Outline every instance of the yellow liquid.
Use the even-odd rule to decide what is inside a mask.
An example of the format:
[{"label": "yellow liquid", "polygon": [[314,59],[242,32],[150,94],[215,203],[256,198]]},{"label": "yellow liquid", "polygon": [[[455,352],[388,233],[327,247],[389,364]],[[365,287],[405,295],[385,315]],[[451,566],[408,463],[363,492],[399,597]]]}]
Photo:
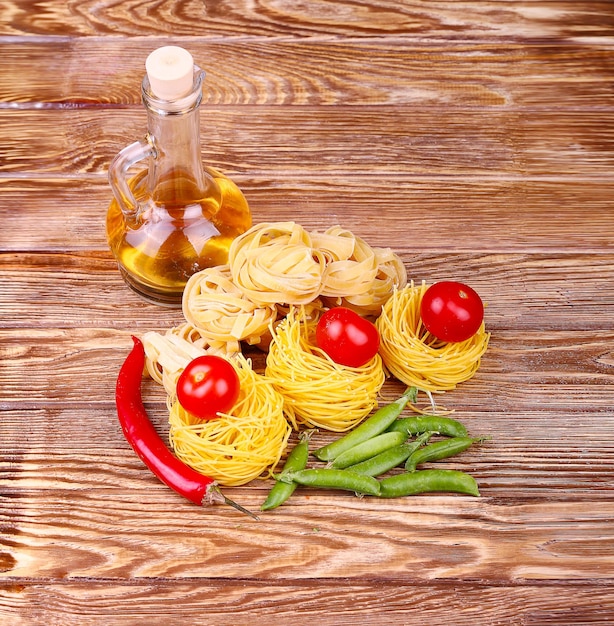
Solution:
[{"label": "yellow liquid", "polygon": [[[108,242],[126,282],[140,295],[159,304],[180,305],[184,287],[190,276],[203,269],[226,263],[231,242],[251,226],[251,214],[246,200],[234,182],[211,168],[205,170],[217,184],[205,193],[198,192],[194,183],[175,171],[154,190],[153,199],[145,204],[146,208],[133,224],[128,224],[117,202],[113,199],[108,210],[106,226]],[[147,170],[135,176],[129,183],[136,198],[143,201]]]}]

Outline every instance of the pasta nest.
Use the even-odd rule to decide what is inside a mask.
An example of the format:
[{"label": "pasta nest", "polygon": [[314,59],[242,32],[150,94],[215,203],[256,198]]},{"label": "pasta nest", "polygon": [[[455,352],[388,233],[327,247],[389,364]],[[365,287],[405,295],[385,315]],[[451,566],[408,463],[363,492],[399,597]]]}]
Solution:
[{"label": "pasta nest", "polygon": [[319,294],[326,261],[324,254],[313,247],[310,235],[299,225],[293,222],[260,223],[233,240],[229,250],[228,262],[234,282],[249,299],[260,305],[274,305],[278,303],[293,304],[306,304],[316,299]]},{"label": "pasta nest", "polygon": [[258,344],[269,331],[269,327],[277,318],[277,308],[273,305],[259,305],[250,300],[233,282],[229,265],[223,265],[203,270],[191,276],[185,287],[182,302],[183,313],[186,320],[197,328],[203,338],[213,342],[229,342],[237,353],[240,349],[239,342],[244,341],[250,344]]},{"label": "pasta nest", "polygon": [[211,420],[199,420],[184,410],[177,401],[173,401],[169,416],[169,440],[177,457],[195,470],[213,478],[221,485],[238,486],[260,477],[269,477],[285,450],[292,430],[284,415],[284,399],[267,378],[254,372],[249,361],[240,354],[231,360],[239,376],[241,391],[237,402],[230,412]]},{"label": "pasta nest", "polygon": [[405,266],[399,257],[389,248],[373,248],[361,238],[337,226],[329,229],[323,233],[313,233],[314,244],[324,251],[328,258],[323,276],[321,293],[327,306],[345,306],[364,316],[378,316],[383,305],[391,295],[395,288],[403,288],[407,283],[407,276]]},{"label": "pasta nest", "polygon": [[174,397],[176,393],[176,384],[181,373],[188,363],[195,358],[207,354],[211,354],[230,359],[238,353],[239,346],[225,341],[210,341],[203,337],[197,328],[188,323],[184,323],[168,330],[163,334],[151,331],[144,334],[142,338],[146,356],[145,365],[145,370],[154,381],[163,386],[168,396]]},{"label": "pasta nest", "polygon": [[284,307],[295,305],[346,306],[363,315],[379,315],[382,306],[396,288],[403,288],[407,283],[406,270],[400,258],[389,248],[373,248],[361,238],[338,226],[332,227],[323,232],[308,232],[295,222],[259,223],[235,239],[230,247],[228,263],[232,280],[246,298],[261,306],[274,304]]},{"label": "pasta nest", "polygon": [[409,285],[393,294],[383,306],[381,314],[376,321],[376,326],[380,334],[380,353],[386,367],[394,377],[409,386],[415,386],[426,391],[443,391],[454,389],[456,385],[467,380],[473,376],[479,367],[481,359],[487,348],[490,336],[486,331],[483,323],[475,335],[464,341],[456,343],[442,342],[429,333],[423,325],[420,316],[420,304],[428,286],[424,282],[419,286],[414,286],[413,280]]},{"label": "pasta nest", "polygon": [[337,432],[347,431],[363,420],[378,405],[378,394],[385,380],[385,374],[381,357],[377,353],[364,367],[352,368],[337,364],[315,345],[316,322],[307,318],[301,308],[293,308],[277,326],[273,335],[266,361],[266,375],[284,398],[286,415],[296,430],[300,424],[310,427],[318,427]]}]

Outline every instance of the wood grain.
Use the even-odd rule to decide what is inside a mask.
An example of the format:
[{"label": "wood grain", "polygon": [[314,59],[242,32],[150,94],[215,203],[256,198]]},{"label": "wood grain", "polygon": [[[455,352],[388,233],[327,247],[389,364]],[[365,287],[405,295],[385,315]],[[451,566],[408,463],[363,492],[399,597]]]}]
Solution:
[{"label": "wood grain", "polygon": [[[380,177],[402,174],[407,177],[436,175],[449,176],[512,178],[524,175],[534,177],[552,177],[552,172],[565,172],[566,176],[603,177],[610,180],[614,164],[614,123],[610,112],[585,110],[542,113],[536,118],[535,112],[508,107],[485,114],[484,110],[466,109],[461,113],[442,106],[426,111],[418,107],[396,106],[390,111],[377,106],[298,107],[289,112],[280,106],[231,107],[208,106],[202,114],[203,160],[231,174],[263,178],[303,177],[314,171],[336,177],[354,175]],[[67,176],[104,175],[118,150],[147,133],[145,114],[131,109],[98,111],[86,110],[18,111],[0,110],[0,142],[3,158],[2,173],[26,172]]]},{"label": "wood grain", "polygon": [[[497,179],[476,180],[464,177],[408,177],[401,175],[375,178],[354,176],[343,177],[321,177],[316,173],[312,177],[260,178],[233,177],[244,192],[251,206],[254,222],[294,219],[309,229],[315,230],[338,224],[367,239],[372,245],[393,246],[410,265],[417,255],[425,253],[506,253],[513,252],[610,254],[614,239],[614,213],[611,206],[613,182],[606,178],[589,180]],[[0,179],[6,211],[0,236],[3,250],[14,253],[67,252],[67,256],[58,260],[70,264],[71,252],[92,250],[109,255],[105,238],[104,221],[110,198],[110,189],[105,178],[66,179],[43,177]],[[390,230],[399,231],[399,236],[391,241]],[[27,206],[27,210],[9,210]],[[446,274],[441,266],[436,272]]]},{"label": "wood grain", "polygon": [[[593,626],[614,623],[614,12],[610,1],[533,0],[444,1],[406,0],[218,0],[9,0],[0,7],[0,377],[0,622],[17,626],[165,625],[176,622],[207,626],[259,626],[275,622],[313,625]],[[284,506],[254,521],[227,507],[197,508],[157,481],[122,437],[114,402],[115,376],[135,334],[168,328],[182,321],[181,311],[144,303],[123,284],[105,241],[104,222],[110,195],[106,169],[117,151],[146,132],[140,85],[147,53],[168,42],[184,45],[207,71],[201,118],[203,161],[228,173],[244,190],[256,221],[295,220],[312,230],[340,224],[374,245],[394,247],[414,281],[456,279],[472,284],[484,298],[491,342],[476,377],[437,399],[473,432],[491,439],[438,466],[467,470],[477,478],[482,497],[432,494],[388,501],[302,487]],[[162,437],[167,436],[168,418],[163,391],[148,379],[141,385],[148,413]],[[227,490],[228,496],[257,511],[272,483],[270,478]],[[390,378],[381,392],[382,403],[401,394],[404,385]],[[255,368],[263,370],[265,354],[250,349]],[[315,432],[313,446],[328,442],[332,434]]]},{"label": "wood grain", "polygon": [[46,619],[67,625],[94,626],[102,620],[110,626],[142,621],[155,626],[164,625],[173,614],[171,607],[181,603],[182,618],[190,623],[202,623],[204,618],[221,626],[242,626],[274,618],[306,626],[316,620],[325,626],[350,626],[359,620],[363,623],[387,620],[420,626],[427,626],[448,619],[451,612],[458,626],[470,626],[477,623],[525,625],[564,624],[604,624],[612,612],[612,597],[599,590],[577,584],[533,586],[529,585],[497,586],[490,587],[476,583],[450,585],[436,581],[424,585],[414,582],[393,581],[389,583],[362,578],[356,581],[340,581],[316,591],[308,581],[257,582],[253,581],[165,581],[151,580],[122,585],[121,581],[56,583],[48,584],[37,581],[7,587],[5,594],[15,608],[7,614],[16,626],[29,626],[29,622],[20,618],[19,607],[25,615],[26,606],[32,621]]},{"label": "wood grain", "polygon": [[388,0],[375,4],[370,0],[329,2],[322,0],[306,3],[261,0],[248,3],[237,0],[212,1],[174,0],[135,2],[100,1],[88,0],[82,2],[55,0],[47,1],[41,9],[34,0],[16,1],[4,3],[3,26],[0,33],[11,35],[52,35],[75,36],[116,35],[171,35],[175,37],[211,36],[216,37],[256,36],[261,37],[301,37],[327,35],[356,37],[398,35],[452,40],[457,39],[502,39],[507,40],[545,38],[564,39],[610,37],[614,32],[614,21],[609,3],[605,1],[578,2],[541,0],[529,4],[500,1],[469,3]]},{"label": "wood grain", "polygon": [[[287,507],[256,522],[221,505],[201,511],[153,486],[149,491],[136,489],[132,496],[122,495],[117,488],[87,488],[49,491],[38,488],[34,500],[25,486],[21,491],[23,496],[1,515],[12,516],[13,561],[5,560],[12,578],[27,577],[35,570],[41,578],[58,580],[69,576],[76,579],[238,579],[279,580],[331,578],[394,581],[400,577],[408,584],[433,580],[471,582],[486,577],[494,583],[522,583],[537,578],[543,581],[611,580],[612,564],[608,548],[614,536],[608,520],[614,510],[611,502],[542,502],[501,505],[485,496],[477,506],[471,497],[434,495],[392,501],[322,493],[297,496]],[[253,490],[240,501],[252,507],[260,500]],[[238,498],[238,489],[228,492]],[[283,532],[284,542],[276,540]]]},{"label": "wood grain", "polygon": [[[482,397],[469,397],[465,402],[484,403],[495,396],[498,382],[501,390],[491,410],[503,411],[512,410],[524,393],[528,396],[520,403],[533,411],[537,405],[545,409],[606,410],[612,394],[608,384],[613,359],[611,330],[571,330],[565,334],[561,331],[549,335],[538,328],[532,331],[525,328],[520,331],[497,331],[489,355],[485,357],[480,375],[471,386],[471,392]],[[75,405],[83,401],[83,392],[78,373],[85,370],[92,372],[92,380],[88,388],[88,401],[92,403],[108,403],[112,401],[115,378],[123,357],[130,349],[129,330],[113,331],[107,326],[102,329],[40,329],[30,333],[30,341],[25,344],[23,329],[0,331],[2,343],[4,389],[2,403],[5,408],[23,407],[60,406],[64,403]],[[565,387],[579,394],[576,404],[561,390]],[[590,408],[586,406],[588,392],[593,391]],[[574,368],[581,366],[581,376]],[[258,364],[263,358],[255,354]],[[174,323],[181,322],[181,317],[177,316]],[[50,370],[54,371],[53,377],[47,375]],[[29,394],[24,397],[25,388]]]},{"label": "wood grain", "polygon": [[[614,51],[611,39],[560,45],[556,42],[471,43],[464,40],[423,44],[402,37],[380,39],[311,38],[262,40],[224,40],[190,39],[189,46],[194,57],[206,70],[205,105],[246,105],[301,106],[364,105],[395,106],[407,104],[429,107],[438,104],[448,107],[479,107],[487,111],[512,105],[552,110],[552,103],[564,102],[566,108],[611,106],[613,97],[611,81],[614,68]],[[73,107],[140,105],[140,87],[144,70],[144,59],[156,47],[169,43],[168,38],[146,38],[131,39],[112,38],[6,41],[3,45],[4,53],[12,59],[11,65],[0,74],[0,99],[13,109],[44,106]],[[53,72],[48,69],[48,56],[54,59]],[[93,67],[96,71],[83,72],[82,67]],[[20,79],[28,75],[27,85]]]},{"label": "wood grain", "polygon": [[[552,254],[448,254],[444,253],[406,255],[409,274],[416,282],[442,280],[453,276],[471,282],[480,290],[487,305],[486,319],[491,330],[583,332],[612,331],[612,318],[599,313],[614,303],[614,286],[610,278],[614,269],[614,255]],[[61,329],[59,336],[69,342],[76,337],[71,335],[70,328],[146,328],[152,325],[159,328],[182,322],[181,311],[164,309],[143,302],[125,286],[109,253],[74,253],[70,254],[27,255],[19,254],[0,255],[0,266],[5,279],[0,285],[0,295],[5,303],[0,328],[16,331],[14,342],[19,343],[34,319],[38,330],[52,333],[55,328]],[[590,271],[597,273],[597,278],[591,278]]]}]

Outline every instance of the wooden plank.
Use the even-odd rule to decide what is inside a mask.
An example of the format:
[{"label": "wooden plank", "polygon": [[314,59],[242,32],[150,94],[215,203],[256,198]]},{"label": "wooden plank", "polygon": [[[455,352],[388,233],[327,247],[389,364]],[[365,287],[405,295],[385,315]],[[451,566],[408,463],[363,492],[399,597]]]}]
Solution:
[{"label": "wooden plank", "polygon": [[[614,255],[549,254],[527,255],[497,253],[476,255],[447,253],[431,254],[411,254],[401,249],[411,279],[430,282],[453,278],[472,284],[487,304],[486,321],[492,330],[537,331],[607,331],[613,329],[611,316],[601,314],[614,304]],[[133,329],[169,327],[184,320],[181,311],[145,303],[125,286],[110,255],[85,252],[53,255],[0,254],[3,280],[0,284],[0,297],[4,302],[0,328],[16,331],[11,340],[19,344],[28,329],[39,328],[45,341],[76,340],[60,329],[98,329],[114,340],[114,329]]]},{"label": "wooden plank", "polygon": [[[454,176],[530,176],[547,175],[567,180],[573,176],[610,177],[614,167],[614,110],[537,112],[505,107],[485,114],[483,109],[468,109],[461,113],[440,106],[427,109],[405,105],[383,110],[376,106],[297,107],[289,112],[285,107],[206,106],[201,115],[203,161],[217,166],[230,173],[248,173],[253,177],[307,177],[314,171],[335,176],[354,176],[424,175],[441,177]],[[142,110],[0,110],[0,137],[3,176],[13,172],[58,175],[105,174],[110,163],[120,149],[147,133],[145,114]]]},{"label": "wooden plank", "polygon": [[[446,394],[438,400],[455,411],[454,416],[465,424],[472,436],[486,436],[490,439],[451,459],[423,466],[466,471],[475,477],[483,500],[495,502],[567,502],[576,507],[582,502],[612,504],[614,472],[613,427],[611,423],[611,393],[598,384],[561,385],[561,392],[595,398],[589,408],[578,400],[562,407],[546,384],[538,385],[539,372],[525,373],[525,383],[516,387],[508,377],[500,377],[496,388],[479,380]],[[28,400],[13,410],[3,401],[3,431],[0,436],[3,446],[1,492],[9,504],[12,498],[69,498],[94,490],[110,490],[113,497],[147,501],[154,496],[171,505],[181,503],[186,510],[190,505],[157,480],[143,465],[123,438],[113,403],[113,388],[121,358],[117,358],[103,378],[109,382],[104,402],[97,400],[102,390],[92,389],[95,396],[90,402],[84,402],[82,385],[80,402],[70,392],[64,406],[54,405],[53,396],[45,408],[28,409]],[[285,516],[302,518],[314,501],[333,506],[353,505],[354,500],[347,493],[304,488],[295,493],[283,509]],[[163,393],[147,381],[142,388],[151,420],[165,440],[168,429],[168,414]],[[231,498],[257,511],[266,497],[273,481],[255,480],[245,486],[224,489]],[[330,443],[337,435],[321,431],[313,435],[312,449]],[[388,384],[382,393],[386,399],[397,398],[402,389],[400,384]],[[483,410],[486,393],[498,393],[504,398]],[[66,384],[74,389],[78,382],[75,378]],[[323,467],[312,458],[309,467]]]},{"label": "wooden plank", "polygon": [[506,585],[490,586],[478,583],[454,584],[436,581],[423,585],[416,581],[385,581],[363,578],[359,580],[335,580],[333,584],[311,580],[295,581],[213,581],[205,579],[178,581],[159,580],[119,581],[26,581],[4,585],[0,599],[0,617],[15,626],[29,626],[34,623],[59,624],[66,626],[117,626],[144,621],[153,626],[162,626],[174,621],[193,624],[202,623],[203,617],[217,626],[247,626],[275,619],[301,626],[308,626],[316,622],[323,626],[380,626],[384,622],[427,626],[452,623],[458,626],[474,626],[478,624],[508,624],[534,626],[594,625],[607,623],[614,610],[612,587],[606,584],[587,586],[583,584]]},{"label": "wooden plank", "polygon": [[[613,501],[520,501],[435,494],[390,500],[323,493],[316,497],[297,496],[296,503],[264,515],[257,522],[222,505],[203,510],[162,490],[128,492],[124,489],[76,489],[52,492],[22,490],[19,497],[0,500],[0,513],[6,538],[3,579],[57,579],[156,579],[163,580],[209,579],[228,580],[359,579],[426,584],[434,580],[469,584],[481,579],[502,585],[535,581],[585,582],[613,584],[614,566],[609,548],[614,540],[614,531],[610,521],[614,511]],[[256,503],[245,495],[241,500],[247,507]]]},{"label": "wooden plank", "polygon": [[[484,482],[485,494],[492,496],[498,490],[512,489],[508,497],[522,497],[521,490],[526,487],[526,497],[536,497],[538,492],[548,499],[611,498],[614,467],[612,436],[614,427],[608,417],[608,391],[597,376],[573,388],[589,395],[595,389],[595,403],[588,406],[579,399],[564,410],[554,403],[536,401],[548,384],[535,382],[542,373],[536,368],[523,372],[524,384],[519,384],[506,372],[500,381],[501,398],[489,403],[484,401],[493,386],[481,373],[476,379],[438,397],[466,427],[473,436],[491,436],[490,440],[445,463],[479,473]],[[87,399],[78,395],[79,379],[66,380],[66,384],[72,391],[64,405],[3,401],[3,428],[0,432],[0,441],[4,447],[3,493],[34,489],[59,490],[74,488],[115,488],[118,484],[129,485],[130,489],[167,489],[157,483],[123,439],[115,413],[113,384],[126,351],[122,346],[104,361],[107,370],[94,369],[97,376],[104,378],[104,386],[93,387]],[[149,379],[143,379],[142,393],[151,420],[164,439],[168,430],[168,415],[165,392]],[[388,381],[381,393],[381,403],[389,402],[404,390],[401,383]],[[338,435],[324,431],[312,434],[312,450],[327,443]],[[247,489],[261,495],[270,485],[255,481]],[[558,489],[564,476],[570,476],[569,489]],[[543,378],[551,381],[555,376],[544,367]],[[89,472],[91,465],[101,466],[101,474]],[[108,481],[109,472],[117,474],[117,481]],[[589,481],[593,481],[599,489],[589,490]],[[421,394],[419,401],[424,404],[427,400]],[[537,470],[529,464],[534,459]],[[297,438],[293,433],[291,446]]]},{"label": "wooden plank", "polygon": [[[611,408],[614,392],[611,385],[613,361],[611,320],[591,324],[571,326],[566,330],[546,331],[544,322],[534,322],[534,327],[518,328],[514,331],[494,328],[489,350],[483,360],[479,374],[471,381],[469,398],[464,399],[459,389],[454,392],[454,407],[467,407],[466,401],[473,410],[517,411],[519,401],[532,413],[537,405],[544,410],[588,410],[603,411]],[[88,371],[88,403],[103,405],[112,401],[115,379],[120,366],[131,347],[130,334],[169,328],[160,321],[153,329],[133,321],[127,330],[75,328],[54,329],[34,328],[0,330],[2,342],[2,374],[3,382],[2,405],[3,409],[51,407],[55,409],[82,404],[83,394],[80,372]],[[256,365],[261,366],[262,355],[254,354]],[[494,397],[498,404],[492,406]],[[133,313],[134,321],[139,314]]]},{"label": "wooden plank", "polygon": [[529,4],[493,0],[481,3],[463,3],[460,11],[457,3],[416,0],[410,3],[399,0],[340,2],[332,4],[323,0],[298,4],[289,0],[272,3],[245,3],[238,0],[227,0],[223,4],[176,0],[160,3],[151,1],[138,3],[85,0],[76,6],[57,0],[46,1],[43,10],[34,3],[13,0],[5,3],[1,35],[34,35],[89,36],[105,35],[195,37],[230,37],[245,36],[272,37],[300,37],[325,35],[363,37],[391,35],[431,39],[505,39],[515,41],[520,39],[549,38],[569,40],[588,38],[611,37],[614,33],[611,7],[607,1],[572,2],[568,1],[534,0]]},{"label": "wooden plank", "polygon": [[[392,174],[384,177],[354,176],[258,177],[231,175],[245,194],[251,206],[254,223],[294,220],[312,231],[339,224],[377,246],[392,246],[410,262],[416,255],[435,253],[544,253],[607,254],[614,244],[614,213],[611,200],[614,182],[604,177],[592,179],[571,179],[539,177],[484,178],[409,176]],[[0,178],[0,188],[6,209],[0,234],[0,250],[25,255],[32,252],[108,251],[104,228],[105,215],[112,195],[105,177],[55,178],[57,177]],[[105,255],[95,254],[93,259],[102,259]]]},{"label": "wooden plank", "polygon": [[[207,71],[204,93],[206,105],[336,106],[341,105],[413,106],[478,107],[489,110],[513,106],[551,109],[612,107],[614,94],[610,85],[614,68],[614,38],[593,44],[568,42],[564,47],[554,43],[469,43],[461,39],[444,44],[408,42],[406,38],[347,39],[327,38],[256,40],[242,38],[219,41],[196,38],[184,43]],[[111,38],[8,40],[3,43],[3,52],[12,63],[0,73],[0,99],[6,108],[38,108],[41,102],[58,107],[140,106],[140,90],[146,56],[155,48],[169,43],[168,37],[131,39]],[[54,58],[53,72],[49,70],[48,58]],[[97,68],[90,72],[82,71],[84,67]]]}]

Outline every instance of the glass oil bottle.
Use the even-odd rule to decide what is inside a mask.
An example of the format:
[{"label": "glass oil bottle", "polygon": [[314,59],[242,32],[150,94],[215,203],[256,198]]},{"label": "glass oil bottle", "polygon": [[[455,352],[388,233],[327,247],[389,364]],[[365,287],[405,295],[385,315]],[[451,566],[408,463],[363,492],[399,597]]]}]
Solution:
[{"label": "glass oil bottle", "polygon": [[[128,285],[143,297],[158,304],[180,306],[184,286],[191,275],[203,269],[226,263],[231,241],[251,227],[251,214],[245,197],[233,181],[214,169],[202,164],[201,153],[199,109],[205,72],[195,65],[189,52],[176,46],[167,46],[151,52],[146,62],[146,74],[142,83],[142,97],[147,113],[147,136],[123,149],[109,166],[109,180],[114,196],[107,213],[106,227],[108,243],[118,263],[120,271]],[[134,173],[140,162],[146,162],[147,166]]]}]

